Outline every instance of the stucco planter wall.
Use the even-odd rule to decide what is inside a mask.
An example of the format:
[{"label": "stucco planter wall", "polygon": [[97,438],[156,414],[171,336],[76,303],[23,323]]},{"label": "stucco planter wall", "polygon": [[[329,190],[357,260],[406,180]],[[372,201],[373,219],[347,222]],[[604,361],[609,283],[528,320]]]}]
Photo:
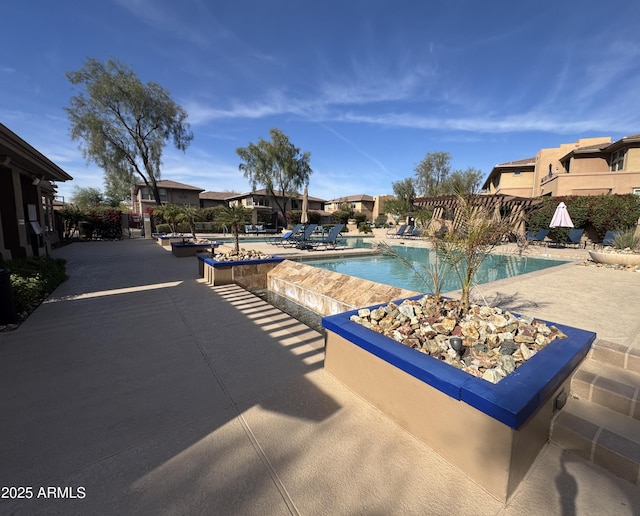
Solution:
[{"label": "stucco planter wall", "polygon": [[370,281],[324,269],[319,268],[300,262],[285,260],[269,272],[267,279],[267,287],[269,291],[304,308],[323,316],[331,315],[386,301],[386,300],[417,295],[417,292]]},{"label": "stucco planter wall", "polygon": [[586,355],[595,337],[595,333],[556,324],[569,338],[551,343],[511,374],[496,384],[472,376],[349,320],[356,310],[323,318],[323,327],[327,330],[326,341],[325,370],[331,374],[455,465],[499,500],[507,501],[530,468],[544,444],[548,441],[550,424],[555,410],[569,392],[570,376]]},{"label": "stucco planter wall", "polygon": [[199,253],[205,252],[211,250],[212,244],[208,243],[200,243],[202,244],[192,243],[172,242],[171,245],[172,254],[177,257],[190,257],[195,256]]},{"label": "stucco planter wall", "polygon": [[182,236],[176,236],[156,235],[157,243],[167,250],[171,250],[172,243],[177,242],[183,242],[188,239],[188,237]]},{"label": "stucco planter wall", "polygon": [[640,265],[640,254],[633,254],[605,252],[593,251],[589,250],[589,255],[594,262],[610,265],[627,265],[631,266]]},{"label": "stucco planter wall", "polygon": [[209,284],[217,286],[234,283],[239,285],[248,290],[264,290],[267,286],[267,273],[285,259],[280,257],[275,257],[253,260],[227,261],[218,261],[210,257],[202,256],[198,257],[199,263],[199,273]]}]

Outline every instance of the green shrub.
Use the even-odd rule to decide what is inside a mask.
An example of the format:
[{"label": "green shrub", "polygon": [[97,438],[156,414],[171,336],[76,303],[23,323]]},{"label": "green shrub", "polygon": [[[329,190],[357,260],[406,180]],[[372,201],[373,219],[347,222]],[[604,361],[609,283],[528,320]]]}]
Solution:
[{"label": "green shrub", "polygon": [[384,214],[382,215],[378,215],[375,220],[375,227],[377,228],[384,227],[386,224],[387,220],[387,216],[388,215]]},{"label": "green shrub", "polygon": [[362,222],[358,224],[358,232],[367,234],[372,232],[371,226],[366,222]]},{"label": "green shrub", "polygon": [[617,234],[614,239],[613,246],[616,249],[620,250],[629,248],[633,250],[640,247],[640,236],[635,234],[635,228],[631,228]]},{"label": "green shrub", "polygon": [[334,224],[336,224],[341,223],[346,225],[348,222],[349,217],[350,219],[350,212],[343,210],[338,210],[334,212],[333,212],[331,216],[332,216],[332,220]]},{"label": "green shrub", "polygon": [[37,307],[42,300],[66,280],[66,260],[62,259],[31,257],[27,258],[8,260],[5,265],[11,271],[10,279],[15,306],[18,312],[29,311]]},{"label": "green shrub", "polygon": [[[560,201],[565,202],[575,228],[585,228],[590,225],[601,240],[607,230],[634,226],[640,216],[640,197],[632,194],[625,195],[572,196],[550,197],[541,197],[541,204],[528,215],[527,229],[535,231],[541,229],[548,228],[556,208]],[[554,228],[549,235],[552,239],[561,240],[568,230],[560,228]]]},{"label": "green shrub", "polygon": [[62,217],[64,226],[64,238],[69,239],[77,228],[81,238],[114,239],[118,239],[122,238],[121,214],[122,210],[102,207],[96,208],[82,209],[75,207],[69,207],[62,210],[60,213]]},{"label": "green shrub", "polygon": [[636,195],[629,194],[625,195],[604,195],[587,198],[591,200],[589,216],[589,221],[596,230],[599,237],[602,238],[607,230],[622,228],[628,228],[636,225],[640,214],[640,197]]},{"label": "green shrub", "polygon": [[355,212],[357,213],[354,213],[353,217],[356,221],[356,223],[358,226],[362,223],[366,222],[367,218],[366,215],[360,212]]},{"label": "green shrub", "polygon": [[286,216],[288,225],[293,226],[301,222],[302,212],[301,210],[289,210],[286,212]]},{"label": "green shrub", "polygon": [[171,231],[171,226],[165,223],[161,223],[156,225],[156,232],[161,233],[170,233]]}]

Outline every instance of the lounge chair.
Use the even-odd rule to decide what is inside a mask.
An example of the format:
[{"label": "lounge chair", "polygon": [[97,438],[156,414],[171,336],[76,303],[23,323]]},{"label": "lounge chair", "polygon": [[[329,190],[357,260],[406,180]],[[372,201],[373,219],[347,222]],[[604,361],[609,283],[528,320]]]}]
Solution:
[{"label": "lounge chair", "polygon": [[422,232],[422,228],[415,226],[410,232],[409,230],[405,231],[405,235],[403,235],[407,238],[417,238],[421,236]]},{"label": "lounge chair", "polygon": [[267,242],[276,245],[283,245],[290,240],[297,237],[301,232],[304,226],[303,224],[297,224],[293,229],[271,239]]},{"label": "lounge chair", "polygon": [[[549,229],[539,229],[532,237],[528,238],[528,241],[533,244],[538,243],[544,243],[545,240],[549,232]],[[532,232],[527,232],[530,233]]]},{"label": "lounge chair", "polygon": [[620,234],[620,231],[612,230],[608,230],[605,234],[603,240],[598,245],[602,247],[608,247],[613,246],[615,239],[618,234]]},{"label": "lounge chair", "polygon": [[568,234],[566,241],[563,243],[566,245],[573,245],[578,246],[582,245],[582,237],[585,229],[571,229]]},{"label": "lounge chair", "polygon": [[307,246],[306,249],[311,250],[325,250],[330,248],[335,249],[338,245],[338,240],[341,235],[340,234],[345,225],[343,224],[337,224],[331,228],[326,237],[319,239],[311,239],[306,242]]},{"label": "lounge chair", "polygon": [[399,238],[403,235],[407,228],[407,224],[402,224],[404,225],[399,226],[397,230],[393,231],[394,230],[387,231],[386,236],[388,237],[395,238]]},{"label": "lounge chair", "polygon": [[317,229],[317,224],[306,224],[308,225],[303,225],[303,227],[299,232],[288,239],[283,245],[286,247],[292,247],[305,248],[306,242],[310,240],[311,234]]}]

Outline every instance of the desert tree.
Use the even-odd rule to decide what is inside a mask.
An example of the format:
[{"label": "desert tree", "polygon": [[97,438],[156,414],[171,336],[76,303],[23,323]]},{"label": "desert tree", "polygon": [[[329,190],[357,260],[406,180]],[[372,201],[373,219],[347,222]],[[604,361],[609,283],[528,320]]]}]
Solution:
[{"label": "desert tree", "polygon": [[104,175],[104,191],[105,201],[112,206],[117,206],[123,203],[127,203],[131,201],[131,187],[135,180],[134,174],[130,170],[121,169],[117,170],[105,170]]},{"label": "desert tree", "polygon": [[153,193],[156,203],[161,204],[157,183],[161,176],[162,152],[170,140],[178,150],[185,151],[193,138],[187,119],[187,112],[172,100],[168,92],[155,82],[143,83],[129,67],[112,58],[103,63],[90,57],[79,70],[65,73],[72,86],[78,86],[83,89],[71,98],[69,107],[65,108],[71,124],[71,139],[80,141],[80,147],[86,159],[94,162],[106,172],[122,177],[130,176],[139,177]]},{"label": "desert tree", "polygon": [[443,186],[451,171],[451,167],[450,163],[451,157],[449,153],[445,152],[435,152],[431,153],[427,153],[424,159],[414,168],[415,174],[414,185],[419,195],[426,197],[430,197],[437,196],[442,194]]},{"label": "desert tree", "polygon": [[99,189],[92,187],[83,187],[75,186],[73,192],[71,202],[76,206],[83,208],[89,208],[104,205],[104,198],[103,194]]},{"label": "desert tree", "polygon": [[424,197],[433,197],[443,195],[453,195],[457,193],[474,194],[478,192],[483,178],[483,172],[471,167],[465,170],[453,170],[451,164],[451,155],[446,152],[434,152],[427,154],[423,160],[415,167],[415,177],[413,182],[418,193]]},{"label": "desert tree", "polygon": [[408,213],[413,211],[414,200],[416,195],[414,182],[412,178],[408,178],[391,183],[394,194],[394,198],[386,200],[384,204],[384,211],[399,218],[404,216]]},{"label": "desert tree", "polygon": [[243,161],[238,167],[250,182],[254,191],[259,186],[263,187],[274,202],[282,216],[283,221],[287,220],[286,214],[287,206],[293,197],[299,195],[299,191],[303,186],[308,184],[312,170],[310,166],[310,152],[301,153],[300,149],[291,143],[288,138],[281,130],[274,128],[269,131],[271,140],[267,141],[261,138],[257,143],[249,143],[247,147],[238,148],[236,152]]}]

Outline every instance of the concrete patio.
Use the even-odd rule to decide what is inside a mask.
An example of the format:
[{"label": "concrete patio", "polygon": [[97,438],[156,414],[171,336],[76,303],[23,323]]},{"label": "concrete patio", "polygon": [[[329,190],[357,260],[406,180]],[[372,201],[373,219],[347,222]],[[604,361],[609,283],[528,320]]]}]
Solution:
[{"label": "concrete patio", "polygon": [[[507,506],[498,501],[323,370],[323,336],[237,286],[210,287],[198,278],[196,258],[176,258],[151,240],[134,238],[117,242],[80,242],[55,250],[55,256],[67,259],[68,279],[17,330],[0,334],[0,485],[33,487],[33,499],[0,499],[1,514],[215,514],[236,515],[325,514],[459,514],[463,515],[636,514],[640,505],[640,488],[549,442]],[[640,273],[578,266],[574,263],[482,286],[486,299],[522,313],[595,331],[601,339],[640,348]],[[41,486],[66,488],[66,495],[82,492],[84,497],[37,498]],[[586,250],[539,249],[531,252],[578,259]]]}]

